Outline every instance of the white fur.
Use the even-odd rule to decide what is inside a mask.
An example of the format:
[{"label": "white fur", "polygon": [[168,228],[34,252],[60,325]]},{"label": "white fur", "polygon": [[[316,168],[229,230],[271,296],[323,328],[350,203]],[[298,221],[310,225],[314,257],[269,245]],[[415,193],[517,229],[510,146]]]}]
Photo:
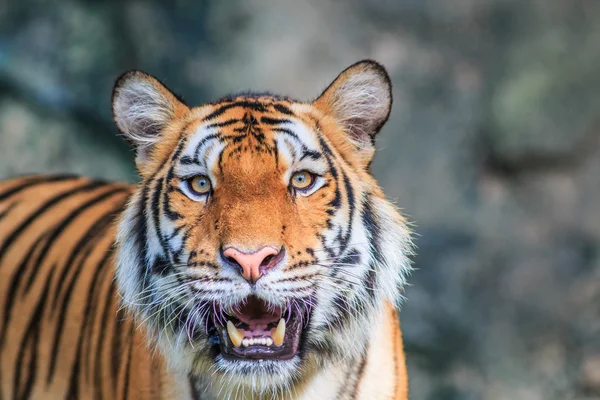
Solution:
[{"label": "white fur", "polygon": [[371,139],[375,132],[373,131],[387,116],[391,105],[390,86],[379,74],[369,68],[365,68],[361,71],[351,74],[335,91],[331,100],[331,106],[337,118],[352,134],[349,139],[360,148],[371,145]]},{"label": "white fur", "polygon": [[124,82],[122,86],[118,88],[113,101],[113,111],[116,122],[123,134],[141,148],[146,148],[156,143],[161,138],[155,133],[160,131],[172,117],[173,110],[171,103],[152,82],[140,77],[134,76]]}]

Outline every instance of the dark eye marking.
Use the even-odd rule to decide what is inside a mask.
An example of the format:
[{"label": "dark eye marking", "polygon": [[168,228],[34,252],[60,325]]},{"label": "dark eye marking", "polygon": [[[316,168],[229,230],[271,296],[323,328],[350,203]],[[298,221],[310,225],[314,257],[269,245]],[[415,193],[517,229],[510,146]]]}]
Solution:
[{"label": "dark eye marking", "polygon": [[209,142],[213,140],[217,140],[221,141],[224,140],[222,136],[218,133],[214,133],[209,135],[208,135],[201,140],[196,147],[195,151],[194,152],[194,161],[195,163],[199,163],[199,153],[203,146],[207,144]]},{"label": "dark eye marking", "polygon": [[190,165],[195,163],[191,156],[184,156],[180,159],[180,163],[184,165]]},{"label": "dark eye marking", "polygon": [[286,128],[282,128],[278,127],[271,129],[275,132],[282,133],[290,136],[299,141],[301,141],[300,140],[296,134],[292,131]]},{"label": "dark eye marking", "polygon": [[309,148],[303,147],[302,156],[300,157],[300,161],[304,160],[305,158],[309,158],[313,160],[319,160],[322,156],[322,154],[316,151],[311,150],[307,149]]}]

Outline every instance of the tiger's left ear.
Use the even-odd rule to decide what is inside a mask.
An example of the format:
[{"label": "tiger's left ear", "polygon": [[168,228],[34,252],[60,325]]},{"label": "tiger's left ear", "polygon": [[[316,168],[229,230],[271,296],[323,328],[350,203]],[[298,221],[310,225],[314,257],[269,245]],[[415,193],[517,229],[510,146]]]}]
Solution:
[{"label": "tiger's left ear", "polygon": [[391,83],[388,73],[382,65],[372,60],[363,60],[347,68],[335,79],[313,104],[317,108],[327,115],[332,116],[345,130],[347,137],[358,149],[368,164],[375,152],[374,142],[375,137],[389,117],[392,103]]}]

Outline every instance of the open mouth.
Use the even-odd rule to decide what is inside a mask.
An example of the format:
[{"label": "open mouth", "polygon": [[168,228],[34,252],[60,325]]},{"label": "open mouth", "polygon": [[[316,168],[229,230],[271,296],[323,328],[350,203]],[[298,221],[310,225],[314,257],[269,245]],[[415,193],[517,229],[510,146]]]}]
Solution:
[{"label": "open mouth", "polygon": [[222,356],[227,359],[262,360],[288,360],[292,358],[298,353],[303,326],[307,323],[309,313],[307,309],[300,306],[276,307],[255,296],[250,296],[241,304],[233,308],[231,312],[223,317],[227,320],[222,322],[216,327],[220,338],[220,347]]}]

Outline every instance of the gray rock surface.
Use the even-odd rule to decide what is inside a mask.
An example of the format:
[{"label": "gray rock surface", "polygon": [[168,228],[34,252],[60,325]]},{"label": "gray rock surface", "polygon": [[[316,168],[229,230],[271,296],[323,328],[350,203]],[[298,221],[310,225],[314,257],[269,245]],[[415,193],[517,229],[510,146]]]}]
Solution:
[{"label": "gray rock surface", "polygon": [[126,69],[139,68],[156,75],[193,105],[244,89],[268,90],[310,100],[342,69],[361,58],[376,58],[388,67],[394,83],[394,110],[380,136],[374,171],[387,192],[416,224],[418,254],[402,313],[413,399],[599,399],[600,391],[600,2],[593,0],[400,0],[302,1],[270,2],[263,0],[146,2],[129,0],[101,2],[27,0],[0,3],[0,177],[39,171],[66,171],[116,179],[135,180],[131,153],[117,137],[110,118],[109,98],[113,80]]}]

